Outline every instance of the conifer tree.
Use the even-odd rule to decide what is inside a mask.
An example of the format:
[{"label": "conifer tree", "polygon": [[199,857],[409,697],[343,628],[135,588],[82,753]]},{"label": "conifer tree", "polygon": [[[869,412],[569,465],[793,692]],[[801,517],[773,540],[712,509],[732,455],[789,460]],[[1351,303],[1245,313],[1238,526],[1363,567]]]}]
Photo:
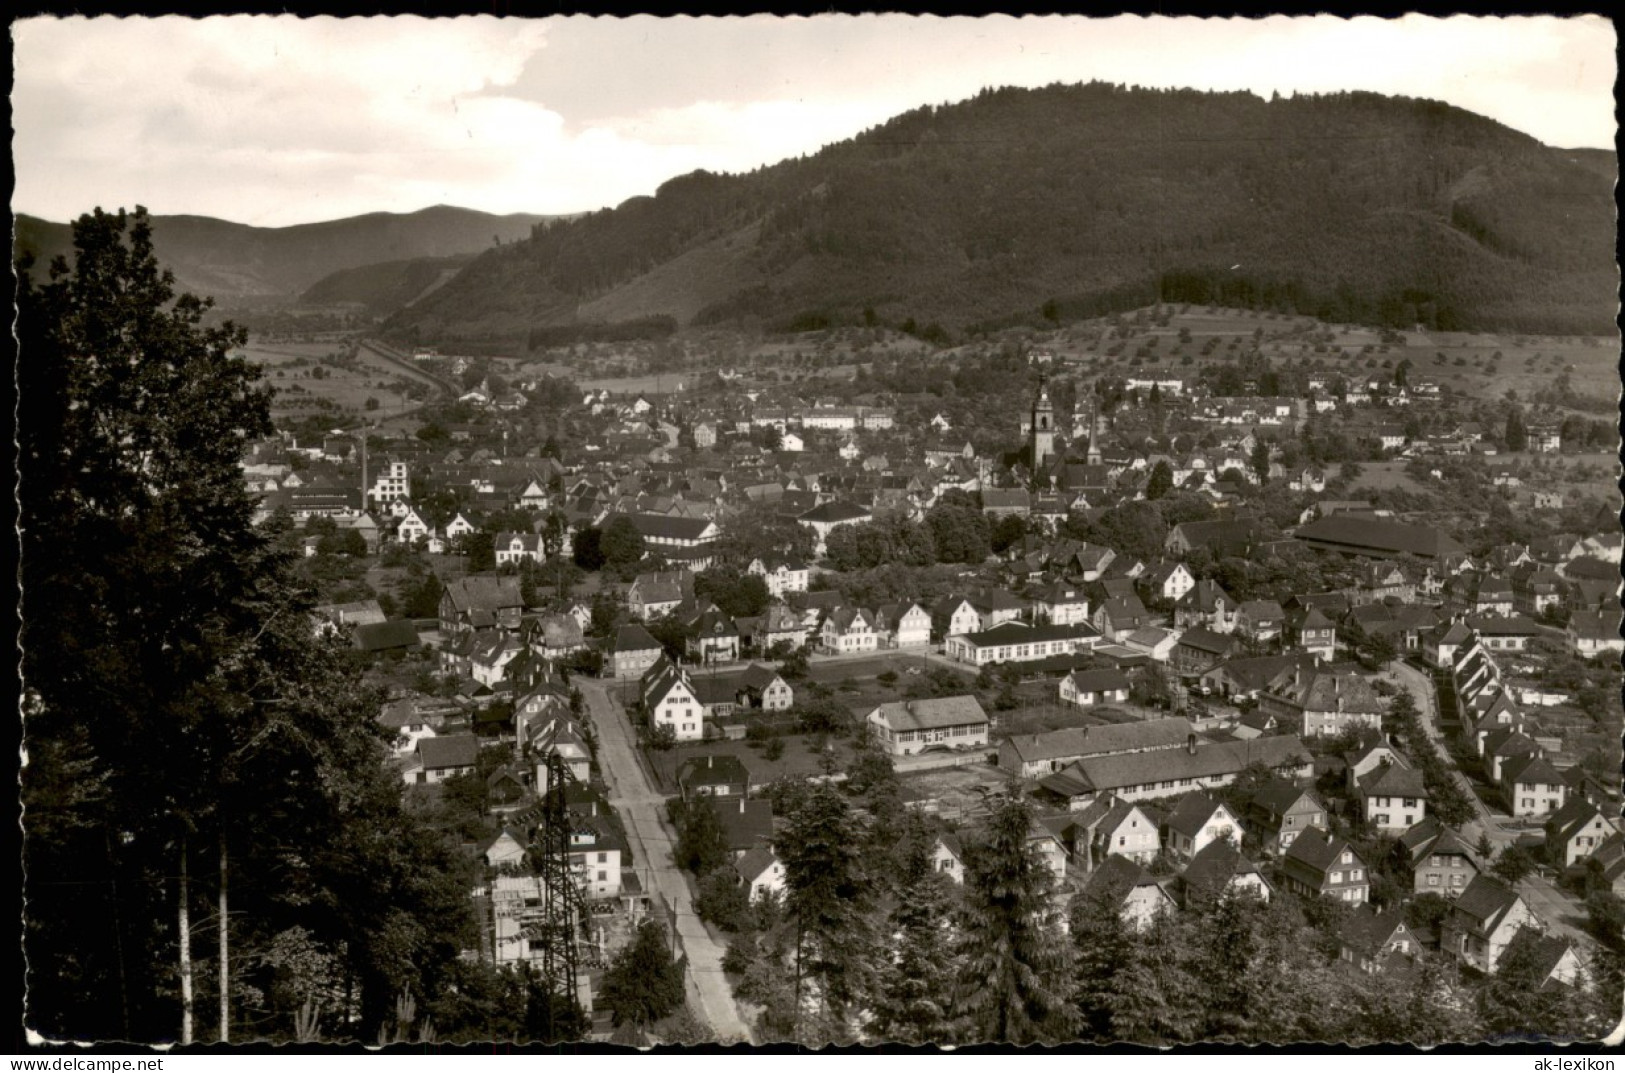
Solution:
[{"label": "conifer tree", "polygon": [[647,919],[638,928],[631,943],[616,955],[604,976],[599,993],[600,1001],[610,1010],[615,1026],[629,1024],[646,1027],[663,1018],[682,1006],[684,997],[683,973],[681,967],[670,955],[666,936],[658,923]]},{"label": "conifer tree", "polygon": [[879,972],[867,1033],[884,1041],[913,1045],[940,1043],[953,1037],[952,1019],[951,881],[932,868],[933,839],[921,837],[921,818],[913,813],[904,835],[895,907],[887,922],[887,935],[896,937],[889,945],[888,959]]},{"label": "conifer tree", "polygon": [[784,865],[787,889],[785,906],[796,935],[796,975],[799,990],[798,1017],[811,989],[816,1010],[842,1025],[868,996],[872,985],[877,942],[872,921],[874,882],[863,861],[864,831],[841,792],[825,781],[811,790],[790,816],[774,847]]},{"label": "conifer tree", "polygon": [[965,891],[957,954],[961,958],[955,1011],[963,1020],[967,1042],[1032,1043],[1073,1038],[1079,1020],[1068,999],[1066,945],[1060,934],[1051,878],[1029,842],[1032,813],[1026,801],[1013,788],[996,796],[984,836],[965,846]]}]

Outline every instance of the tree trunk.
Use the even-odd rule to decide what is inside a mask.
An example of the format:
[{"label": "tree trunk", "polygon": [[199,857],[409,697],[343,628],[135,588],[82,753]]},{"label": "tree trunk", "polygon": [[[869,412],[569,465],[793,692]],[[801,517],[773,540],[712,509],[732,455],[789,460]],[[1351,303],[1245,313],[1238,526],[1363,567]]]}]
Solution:
[{"label": "tree trunk", "polygon": [[179,941],[180,979],[182,1006],[181,1045],[190,1045],[193,1041],[193,986],[191,952],[190,948],[189,887],[186,838],[183,834],[180,845],[178,929]]},{"label": "tree trunk", "polygon": [[228,953],[229,930],[228,921],[228,858],[225,833],[223,827],[219,836],[218,930],[219,1042],[229,1042],[229,986]]},{"label": "tree trunk", "polygon": [[129,997],[121,914],[119,910],[120,896],[118,881],[118,866],[113,854],[111,835],[104,827],[104,843],[112,893],[110,909],[113,925],[120,994],[122,1035],[124,1039],[131,1039]]}]

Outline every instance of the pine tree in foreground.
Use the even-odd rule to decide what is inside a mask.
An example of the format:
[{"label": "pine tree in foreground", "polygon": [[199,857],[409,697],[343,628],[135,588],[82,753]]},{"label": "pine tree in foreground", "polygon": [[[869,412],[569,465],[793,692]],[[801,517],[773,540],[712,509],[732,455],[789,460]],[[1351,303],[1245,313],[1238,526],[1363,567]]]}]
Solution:
[{"label": "pine tree in foreground", "polygon": [[1035,1043],[1074,1039],[1079,1019],[1068,998],[1066,944],[1060,932],[1051,879],[1029,842],[1032,815],[1030,807],[1014,788],[993,798],[993,811],[982,839],[965,846],[965,898],[957,953],[961,960],[955,1011],[964,1021],[965,1042]]}]

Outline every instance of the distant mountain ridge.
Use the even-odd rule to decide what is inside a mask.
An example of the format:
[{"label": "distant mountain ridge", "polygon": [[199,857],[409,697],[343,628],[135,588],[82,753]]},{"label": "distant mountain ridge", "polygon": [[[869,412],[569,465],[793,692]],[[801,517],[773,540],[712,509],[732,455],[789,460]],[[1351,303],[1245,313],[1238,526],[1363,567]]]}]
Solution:
[{"label": "distant mountain ridge", "polygon": [[[373,213],[330,221],[271,228],[252,226],[209,217],[185,215],[152,216],[154,247],[160,261],[174,272],[180,289],[215,298],[224,304],[239,299],[294,299],[332,273],[384,262],[467,256],[497,244],[527,239],[533,226],[554,218],[529,214],[498,215],[444,205],[409,213]],[[58,254],[71,256],[71,226],[24,215],[15,216],[14,258],[31,253],[42,265]]]},{"label": "distant mountain ridge", "polygon": [[693,172],[610,210],[540,227],[525,241],[484,251],[455,277],[392,318],[386,330],[401,338],[523,344],[538,327],[670,316],[685,324],[752,322],[787,327],[880,320],[961,327],[1065,319],[1162,299],[1288,309],[1345,321],[1568,333],[1611,331],[1618,285],[1612,187],[1618,164],[1608,151],[1554,149],[1480,116],[1438,102],[1356,93],[1264,99],[1245,93],[1136,89],[1095,84],[990,90],[959,104],[917,109],[818,153],[735,176]]}]

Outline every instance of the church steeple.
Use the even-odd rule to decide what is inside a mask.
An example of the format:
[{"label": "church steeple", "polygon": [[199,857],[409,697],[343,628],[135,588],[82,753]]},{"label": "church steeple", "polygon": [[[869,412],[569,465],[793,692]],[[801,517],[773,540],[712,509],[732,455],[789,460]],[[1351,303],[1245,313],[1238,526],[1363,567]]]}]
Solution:
[{"label": "church steeple", "polygon": [[1090,420],[1089,443],[1086,459],[1087,465],[1099,465],[1103,464],[1101,449],[1101,444],[1104,432],[1104,421],[1099,412],[1097,397],[1091,396],[1090,407]]},{"label": "church steeple", "polygon": [[1033,405],[1030,427],[1032,467],[1034,474],[1038,473],[1055,454],[1055,416],[1052,404],[1047,393],[1046,378],[1040,374],[1038,391]]}]

